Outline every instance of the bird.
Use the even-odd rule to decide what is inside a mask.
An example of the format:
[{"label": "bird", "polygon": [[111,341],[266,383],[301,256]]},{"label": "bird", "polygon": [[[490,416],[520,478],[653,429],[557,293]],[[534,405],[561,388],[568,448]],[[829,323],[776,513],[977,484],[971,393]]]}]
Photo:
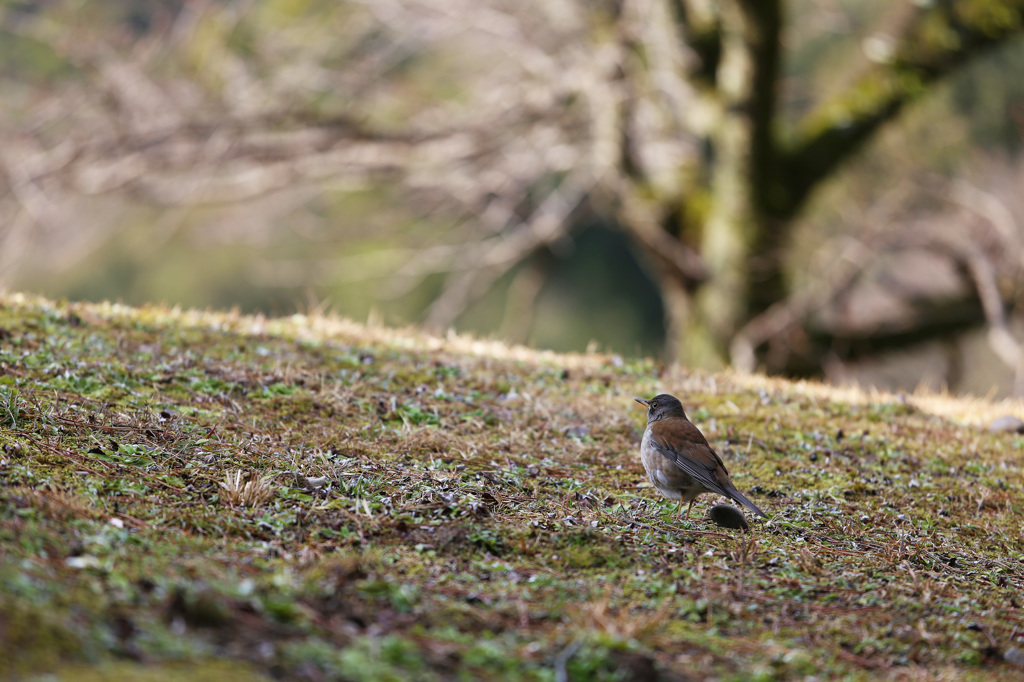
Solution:
[{"label": "bird", "polygon": [[697,497],[704,493],[716,493],[737,502],[761,517],[768,518],[765,513],[735,488],[723,462],[697,427],[689,421],[679,400],[670,394],[660,394],[649,400],[638,398],[634,400],[648,407],[648,421],[641,442],[641,461],[654,487],[667,498],[680,501],[676,513],[678,519],[684,502],[689,502],[685,518],[687,518]]}]

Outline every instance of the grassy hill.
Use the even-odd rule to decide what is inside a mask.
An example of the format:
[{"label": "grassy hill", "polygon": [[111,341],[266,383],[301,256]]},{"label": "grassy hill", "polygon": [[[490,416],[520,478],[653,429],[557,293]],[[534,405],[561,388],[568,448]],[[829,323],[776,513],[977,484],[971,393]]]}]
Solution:
[{"label": "grassy hill", "polygon": [[[1024,673],[1023,438],[984,430],[988,419],[1022,406],[926,396],[899,397],[735,375],[704,375],[601,355],[563,356],[458,337],[441,339],[321,317],[272,319],[108,305],[78,305],[8,294],[0,299],[0,678],[54,672],[59,679],[218,680],[269,678],[315,680],[625,680],[861,678],[1018,679]],[[735,483],[772,517],[745,533],[717,528],[704,516],[714,498],[702,496],[690,521],[676,522],[673,506],[647,484],[637,454],[645,413],[631,398],[674,392],[726,461]]]}]

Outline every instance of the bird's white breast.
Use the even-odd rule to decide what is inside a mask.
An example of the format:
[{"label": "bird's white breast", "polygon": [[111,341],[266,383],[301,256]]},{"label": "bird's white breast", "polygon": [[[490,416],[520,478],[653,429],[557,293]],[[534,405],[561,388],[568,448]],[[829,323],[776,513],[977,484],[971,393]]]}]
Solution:
[{"label": "bird's white breast", "polygon": [[668,477],[662,469],[664,457],[650,444],[651,432],[649,426],[645,431],[641,443],[641,461],[652,484],[657,489],[665,496],[671,499],[679,499],[681,494],[679,490],[672,486]]}]

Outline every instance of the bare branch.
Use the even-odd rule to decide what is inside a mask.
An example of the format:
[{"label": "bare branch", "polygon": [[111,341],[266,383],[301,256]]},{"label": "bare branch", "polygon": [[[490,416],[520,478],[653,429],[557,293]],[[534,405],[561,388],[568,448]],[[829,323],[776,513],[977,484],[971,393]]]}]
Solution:
[{"label": "bare branch", "polygon": [[594,185],[594,180],[584,169],[574,173],[538,207],[529,221],[496,237],[472,246],[458,259],[473,266],[468,272],[453,273],[448,279],[440,295],[428,310],[425,324],[429,329],[442,330],[450,326],[472,301],[484,294],[497,279],[535,250],[566,236],[569,216],[580,204]]},{"label": "bare branch", "polygon": [[[802,122],[798,142],[782,157],[783,171],[778,174],[786,179],[787,200],[776,207],[778,216],[793,215],[823,178],[827,178],[882,126],[900,113],[903,107],[928,91],[928,85],[957,69],[979,53],[1005,43],[1020,34],[1024,19],[1024,5],[1016,0],[999,0],[985,11],[965,11],[962,3],[943,2],[923,3],[898,9],[892,23],[895,27],[887,37],[888,47],[871,56],[874,64],[837,98],[823,103]],[[991,16],[1000,16],[1000,21],[992,21]]]}]

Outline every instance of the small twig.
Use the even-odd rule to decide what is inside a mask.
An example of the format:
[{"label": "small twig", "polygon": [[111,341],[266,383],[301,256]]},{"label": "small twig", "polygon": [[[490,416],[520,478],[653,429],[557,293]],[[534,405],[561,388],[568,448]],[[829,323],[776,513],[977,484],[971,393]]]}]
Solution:
[{"label": "small twig", "polygon": [[[143,427],[139,427],[123,425],[117,425],[109,426],[73,420],[62,417],[52,417],[53,420],[63,425],[85,428],[109,432],[152,432],[154,433],[168,435],[167,430],[149,426]],[[39,415],[31,415],[35,418]]]},{"label": "small twig", "polygon": [[568,682],[567,663],[583,644],[578,641],[574,641],[564,648],[555,659],[553,664],[556,682]]},{"label": "small twig", "polygon": [[837,651],[838,656],[861,667],[871,669],[880,669],[890,667],[886,662],[878,661],[857,655],[840,647]]}]

